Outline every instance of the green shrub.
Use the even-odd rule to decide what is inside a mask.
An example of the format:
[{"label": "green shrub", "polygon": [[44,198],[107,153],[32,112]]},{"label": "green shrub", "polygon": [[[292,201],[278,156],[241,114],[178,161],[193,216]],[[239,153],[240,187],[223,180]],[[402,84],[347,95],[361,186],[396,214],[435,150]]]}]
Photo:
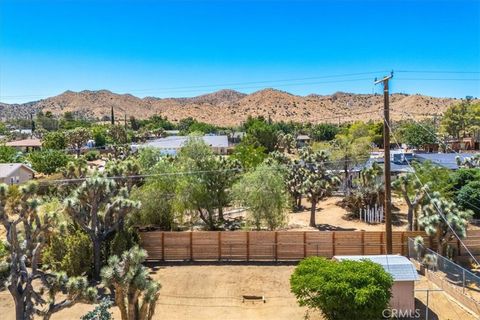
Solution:
[{"label": "green shrub", "polygon": [[96,150],[90,150],[85,154],[85,158],[87,161],[91,161],[96,160],[100,158],[100,152]]},{"label": "green shrub", "polygon": [[28,159],[31,164],[33,169],[39,172],[46,174],[51,174],[55,173],[59,169],[65,167],[68,162],[69,158],[63,151],[47,149],[48,150],[37,151],[30,153]]},{"label": "green shrub", "polygon": [[65,236],[56,235],[51,237],[43,252],[42,259],[43,263],[48,265],[53,271],[65,271],[69,277],[90,274],[92,259],[92,248],[91,241],[88,235],[80,229],[76,229],[72,225]]},{"label": "green shrub", "polygon": [[300,262],[290,279],[291,289],[300,305],[320,310],[326,319],[333,320],[369,319],[381,319],[383,310],[387,308],[391,295],[390,291],[393,284],[393,278],[380,265],[367,260],[363,261],[343,261],[339,262],[317,257],[311,257]]},{"label": "green shrub", "polygon": [[461,188],[458,192],[456,197],[457,203],[461,207],[466,210],[468,209],[474,211],[474,218],[480,218],[480,181],[472,181],[467,184]]},{"label": "green shrub", "polygon": [[121,256],[123,252],[130,250],[133,247],[139,242],[139,238],[138,234],[134,228],[130,228],[128,229],[124,229],[117,232],[114,237],[109,244],[109,255],[114,255]]}]

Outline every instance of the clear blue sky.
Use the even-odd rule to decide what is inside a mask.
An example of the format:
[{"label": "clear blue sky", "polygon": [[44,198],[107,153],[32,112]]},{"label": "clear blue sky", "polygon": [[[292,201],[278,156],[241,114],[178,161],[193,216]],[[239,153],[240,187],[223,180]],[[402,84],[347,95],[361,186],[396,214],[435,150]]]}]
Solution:
[{"label": "clear blue sky", "polygon": [[[411,79],[480,78],[480,1],[279,1],[100,1],[44,1],[0,0],[0,102],[25,102],[58,94],[66,90],[104,89],[141,96],[192,96],[227,87],[250,93],[268,86],[302,95],[312,93],[327,94],[340,91],[372,93],[372,78],[385,74],[382,70],[448,70],[478,72],[470,74],[437,74],[397,73],[391,85],[394,92],[420,93],[436,96],[480,96],[480,81],[404,80]],[[304,78],[373,71],[382,71],[375,74],[296,81],[253,83],[263,81]],[[362,79],[357,81],[322,83],[328,80]],[[228,85],[247,82],[251,84]]]}]

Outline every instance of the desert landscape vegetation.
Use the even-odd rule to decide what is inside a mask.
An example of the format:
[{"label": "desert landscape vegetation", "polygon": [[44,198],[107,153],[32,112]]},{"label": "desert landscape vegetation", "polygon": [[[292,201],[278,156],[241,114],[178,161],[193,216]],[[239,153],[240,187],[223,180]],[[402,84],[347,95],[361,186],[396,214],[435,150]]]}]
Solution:
[{"label": "desert landscape vegetation", "polygon": [[469,320],[480,319],[480,4],[479,0],[383,1],[202,0],[194,1],[162,1],[0,0],[0,320],[237,320],[243,319],[326,320]]}]

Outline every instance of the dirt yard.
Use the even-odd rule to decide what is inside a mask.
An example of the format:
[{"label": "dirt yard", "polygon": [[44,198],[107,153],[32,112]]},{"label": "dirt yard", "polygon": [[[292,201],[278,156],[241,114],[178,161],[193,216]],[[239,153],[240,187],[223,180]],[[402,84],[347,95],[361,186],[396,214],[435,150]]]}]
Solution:
[{"label": "dirt yard", "polygon": [[[275,319],[284,320],[304,319],[306,309],[298,306],[294,297],[290,292],[289,278],[294,268],[294,265],[185,265],[181,266],[160,266],[152,269],[152,276],[162,284],[161,294],[154,319],[203,319],[207,320],[226,319]],[[453,319],[472,320],[476,317],[464,310],[442,292],[430,292],[430,319]],[[2,320],[14,320],[13,302],[8,292],[2,291],[0,295],[0,312]],[[77,319],[93,307],[92,306],[79,304],[55,315],[52,319]],[[420,309],[424,320],[426,298],[426,292],[416,292],[417,304]],[[267,303],[257,302],[242,302],[242,295],[264,295]],[[423,278],[416,286],[417,289],[436,288]],[[322,319],[318,312],[312,311],[308,313],[312,320]],[[118,309],[113,308],[114,319],[119,319]]]},{"label": "dirt yard", "polygon": [[[349,220],[347,217],[347,211],[336,204],[343,199],[340,197],[330,197],[318,203],[316,214],[317,229],[321,230],[342,231],[354,231],[358,230],[373,231],[384,231],[384,224],[369,224],[356,220]],[[304,200],[303,205],[307,208],[300,212],[289,213],[288,229],[295,230],[316,230],[313,228],[309,227],[310,211],[310,204]],[[400,208],[400,213],[395,213],[399,222],[393,226],[393,230],[402,231],[406,230],[406,208],[403,208],[403,202],[397,201],[394,200],[394,205]]]}]

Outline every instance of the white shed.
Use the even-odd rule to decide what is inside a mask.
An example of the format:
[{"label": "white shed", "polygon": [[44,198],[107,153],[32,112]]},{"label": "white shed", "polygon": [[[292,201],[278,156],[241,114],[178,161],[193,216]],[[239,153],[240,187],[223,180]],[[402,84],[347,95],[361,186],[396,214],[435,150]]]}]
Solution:
[{"label": "white shed", "polygon": [[379,264],[393,277],[394,283],[392,287],[392,297],[390,301],[390,307],[399,311],[415,312],[415,302],[414,291],[415,281],[419,281],[419,277],[414,265],[408,258],[398,255],[355,255],[353,256],[335,256],[332,258],[339,261],[346,260],[350,260],[359,261],[363,259],[367,259],[371,261]]}]

